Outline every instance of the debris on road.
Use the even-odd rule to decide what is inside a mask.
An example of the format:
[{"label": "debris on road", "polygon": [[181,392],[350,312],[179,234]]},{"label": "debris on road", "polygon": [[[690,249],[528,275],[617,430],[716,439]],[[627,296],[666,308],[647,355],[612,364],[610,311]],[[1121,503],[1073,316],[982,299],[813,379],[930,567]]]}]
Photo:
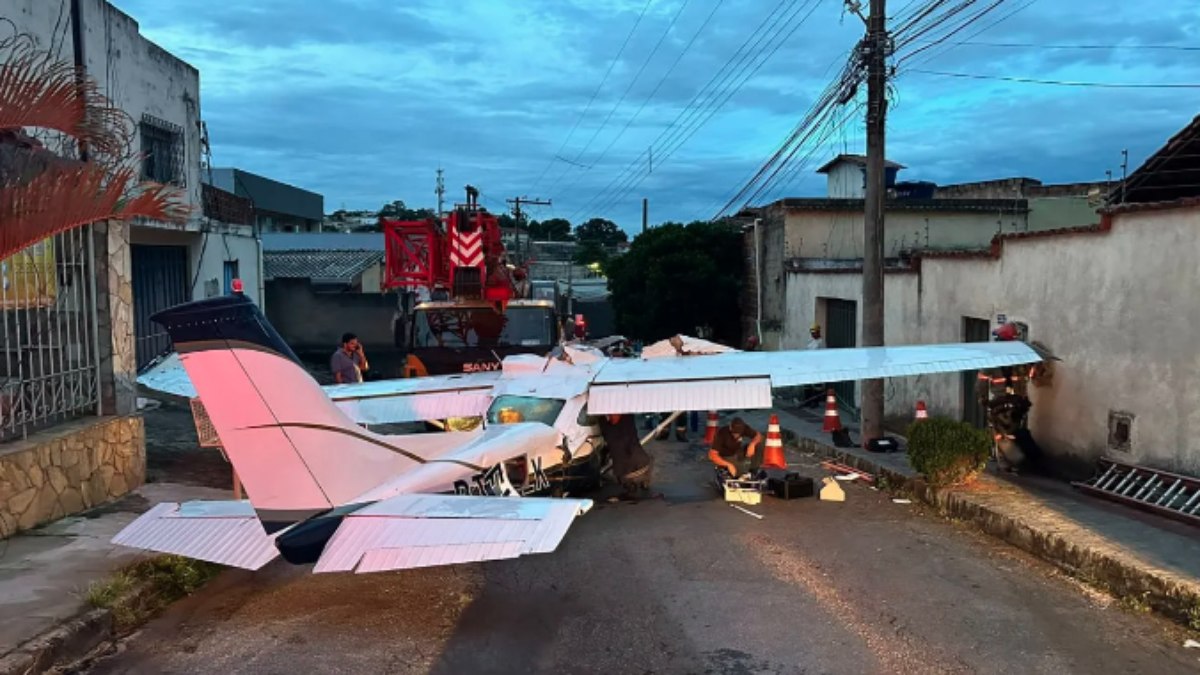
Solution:
[{"label": "debris on road", "polygon": [[901,498],[893,498],[893,503],[900,504],[912,504],[912,500]]},{"label": "debris on road", "polygon": [[755,513],[743,507],[730,503],[731,507],[743,512],[756,518],[760,520],[764,518],[764,516],[760,514]]},{"label": "debris on road", "polygon": [[820,492],[820,500],[827,501],[845,502],[845,493],[836,480],[827,477],[822,479],[824,485]]},{"label": "debris on road", "polygon": [[1187,639],[1184,643],[1184,648],[1187,649],[1197,648],[1200,649],[1200,642],[1192,639]]},{"label": "debris on road", "polygon": [[875,478],[870,474],[831,460],[826,460],[821,463],[822,468],[843,475],[850,476],[853,478],[841,478],[845,480],[861,479],[870,484],[875,484]]}]

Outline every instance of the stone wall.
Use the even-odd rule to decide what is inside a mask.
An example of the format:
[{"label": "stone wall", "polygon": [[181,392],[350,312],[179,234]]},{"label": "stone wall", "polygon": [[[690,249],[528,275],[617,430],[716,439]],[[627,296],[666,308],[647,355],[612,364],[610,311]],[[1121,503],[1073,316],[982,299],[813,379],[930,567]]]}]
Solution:
[{"label": "stone wall", "polygon": [[126,415],[136,410],[136,362],[131,274],[130,225],[120,221],[108,221],[95,224],[96,284],[100,362],[102,415]]},{"label": "stone wall", "polygon": [[65,424],[24,440],[0,446],[0,539],[45,523],[101,505],[126,494],[143,483],[145,476],[145,442],[143,420],[139,415],[89,419]]}]

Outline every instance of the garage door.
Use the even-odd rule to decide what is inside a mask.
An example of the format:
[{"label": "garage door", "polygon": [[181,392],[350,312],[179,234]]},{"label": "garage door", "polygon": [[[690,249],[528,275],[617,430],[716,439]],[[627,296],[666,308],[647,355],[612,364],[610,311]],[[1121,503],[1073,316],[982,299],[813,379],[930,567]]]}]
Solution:
[{"label": "garage door", "polygon": [[[962,420],[978,428],[986,428],[986,412],[975,394],[977,378],[979,371],[964,371],[961,376],[962,404]],[[963,317],[963,326],[964,342],[990,342],[990,325],[989,320]]]},{"label": "garage door", "polygon": [[150,317],[159,311],[190,300],[188,273],[188,250],[186,246],[131,245],[132,282],[135,328],[134,332],[137,366],[139,370],[159,355],[172,349],[169,337],[161,327],[151,321]]}]

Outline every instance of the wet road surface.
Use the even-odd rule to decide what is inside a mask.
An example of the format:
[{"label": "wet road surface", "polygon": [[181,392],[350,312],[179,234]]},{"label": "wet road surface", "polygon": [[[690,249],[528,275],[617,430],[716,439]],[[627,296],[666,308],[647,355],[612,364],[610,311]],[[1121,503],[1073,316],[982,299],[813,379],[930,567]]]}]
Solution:
[{"label": "wet road surface", "polygon": [[[1179,673],[1200,672],[1197,650],[1183,650],[1180,630],[1085,589],[1017,551],[858,484],[847,485],[845,503],[765,498],[761,505],[748,508],[765,516],[761,521],[732,508],[709,486],[701,452],[678,443],[653,443],[657,486],[666,499],[616,505],[601,503],[574,524],[557,552],[508,561],[370,575],[318,575],[277,562],[257,574],[231,570],[121,644],[117,652],[90,665],[89,673],[520,673]],[[788,452],[806,474],[822,476],[815,459]]]}]

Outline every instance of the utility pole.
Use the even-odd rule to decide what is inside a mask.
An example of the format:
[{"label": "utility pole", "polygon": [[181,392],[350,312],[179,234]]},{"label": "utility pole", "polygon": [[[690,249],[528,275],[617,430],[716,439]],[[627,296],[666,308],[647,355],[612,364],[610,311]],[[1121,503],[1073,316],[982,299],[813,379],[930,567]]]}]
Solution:
[{"label": "utility pole", "polygon": [[[867,32],[862,47],[867,66],[868,97],[866,118],[867,172],[865,203],[863,285],[863,347],[884,346],[884,231],[886,180],[885,165],[885,125],[887,110],[887,84],[886,61],[890,41],[886,23],[886,0],[870,0],[870,13],[867,19]],[[884,379],[863,380],[861,434],[864,447],[872,440],[882,437]],[[848,4],[859,5],[848,0]]]},{"label": "utility pole", "polygon": [[648,229],[648,199],[643,197],[642,204],[642,234],[646,233]]},{"label": "utility pole", "polygon": [[443,175],[443,170],[440,166],[437,170],[437,177],[435,193],[437,196],[437,212],[439,220],[444,216],[444,197],[445,191]]},{"label": "utility pole", "polygon": [[[86,84],[86,63],[84,47],[84,37],[83,14],[80,0],[71,0],[70,7],[73,48],[73,60],[76,70],[75,85],[81,100],[86,100],[84,95]],[[80,161],[89,162],[89,152],[87,143],[81,139],[77,139],[77,145]],[[110,83],[106,81],[105,85],[109,87]]]},{"label": "utility pole", "polygon": [[1122,155],[1123,159],[1122,164],[1122,178],[1120,200],[1122,204],[1125,202],[1125,188],[1127,179],[1128,159],[1128,149],[1122,149]]},{"label": "utility pole", "polygon": [[[513,205],[513,215],[517,223],[518,228],[517,235],[517,249],[519,252],[521,248],[520,241],[520,228],[525,224],[524,217],[521,207],[522,204],[533,205],[552,205],[550,200],[531,199],[523,197],[516,197],[505,201]],[[528,235],[526,240],[529,241]]]}]

